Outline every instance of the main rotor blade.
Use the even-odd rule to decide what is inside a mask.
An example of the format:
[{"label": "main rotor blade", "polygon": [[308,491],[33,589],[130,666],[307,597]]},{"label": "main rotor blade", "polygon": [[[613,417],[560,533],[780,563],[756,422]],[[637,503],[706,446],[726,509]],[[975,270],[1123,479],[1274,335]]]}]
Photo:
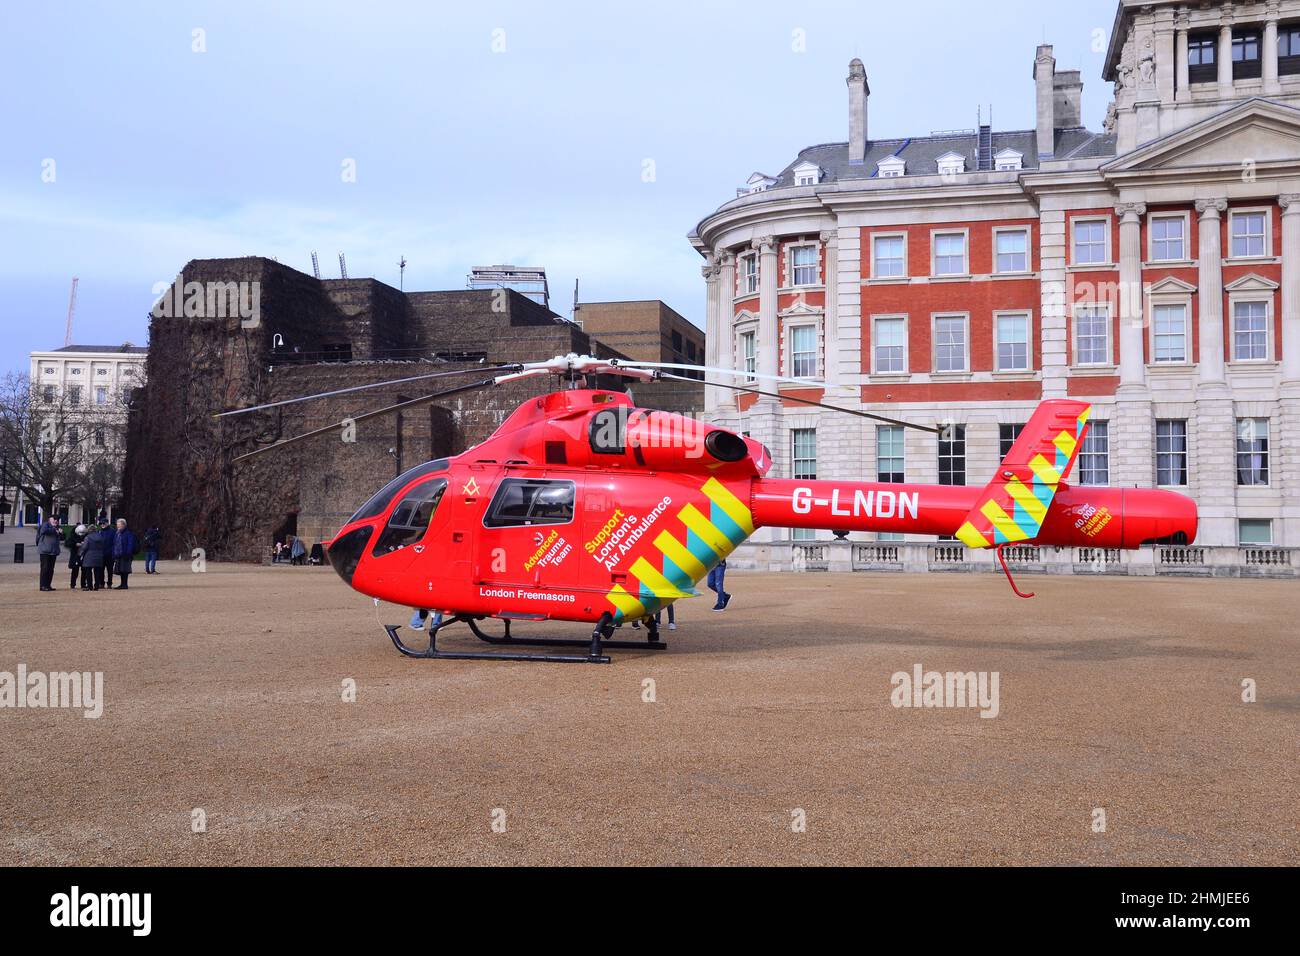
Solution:
[{"label": "main rotor blade", "polygon": [[[803,379],[760,373],[754,373],[733,369],[690,364],[640,361],[627,361],[620,359],[609,359],[609,364],[616,367],[633,368],[675,369],[711,372],[736,377],[743,377],[747,380],[756,379],[792,384],[813,388],[825,388],[825,383]],[[710,382],[705,384],[727,387],[717,383]]]},{"label": "main rotor blade", "polygon": [[500,366],[478,367],[430,373],[356,386],[238,409],[215,413],[213,417],[223,417],[243,414],[321,398],[338,396],[370,389],[444,377],[489,372],[518,371],[524,367],[519,364],[509,364]]},{"label": "main rotor blade", "polygon": [[[788,394],[769,392],[750,387],[720,383],[710,383],[711,386],[731,389],[803,404],[810,405],[891,424],[937,434],[941,434],[943,430],[939,428],[920,425],[857,410],[828,404],[823,402],[802,398]],[[699,384],[699,380],[664,372],[660,377]]]},{"label": "main rotor blade", "polygon": [[481,381],[456,387],[347,418],[342,421],[307,432],[272,444],[232,459],[232,464],[314,437],[341,429],[350,424],[354,424],[388,414],[399,412],[406,409],[433,402],[440,398],[494,384],[494,378],[488,378]]}]

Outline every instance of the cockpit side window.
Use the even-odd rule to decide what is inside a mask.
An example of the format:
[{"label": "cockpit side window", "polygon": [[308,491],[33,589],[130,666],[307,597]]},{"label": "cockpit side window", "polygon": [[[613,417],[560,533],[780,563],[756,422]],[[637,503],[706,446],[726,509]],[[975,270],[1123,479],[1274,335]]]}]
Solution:
[{"label": "cockpit side window", "polygon": [[438,459],[412,468],[395,478],[378,491],[350,518],[348,523],[375,517],[383,513],[395,496],[407,485],[418,478],[448,468],[448,459]]},{"label": "cockpit side window", "polygon": [[382,556],[419,542],[427,530],[447,486],[447,479],[433,479],[416,486],[397,505],[373,548],[372,555]]},{"label": "cockpit side window", "polygon": [[484,520],[484,527],[504,527],[570,523],[573,519],[576,484],[571,480],[558,480],[508,478],[503,480],[495,493]]}]

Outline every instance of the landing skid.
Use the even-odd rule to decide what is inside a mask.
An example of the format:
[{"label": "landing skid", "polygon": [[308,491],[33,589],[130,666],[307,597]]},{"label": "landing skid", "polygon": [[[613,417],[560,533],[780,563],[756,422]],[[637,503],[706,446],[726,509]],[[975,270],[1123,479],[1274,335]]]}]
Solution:
[{"label": "landing skid", "polygon": [[[658,639],[658,627],[651,618],[646,621],[647,637],[645,641],[608,640],[614,629],[612,615],[605,613],[597,623],[589,640],[538,638],[515,638],[510,634],[511,621],[505,620],[504,634],[496,636],[485,633],[477,624],[482,618],[458,614],[430,628],[428,648],[421,650],[409,647],[398,637],[399,625],[383,625],[396,649],[405,656],[416,658],[558,662],[563,663],[611,663],[611,658],[602,651],[609,648],[663,650],[668,646]],[[494,652],[447,651],[437,648],[437,635],[445,627],[458,622],[464,622],[476,637],[487,643],[500,646],[586,648],[587,654],[524,653]]]}]

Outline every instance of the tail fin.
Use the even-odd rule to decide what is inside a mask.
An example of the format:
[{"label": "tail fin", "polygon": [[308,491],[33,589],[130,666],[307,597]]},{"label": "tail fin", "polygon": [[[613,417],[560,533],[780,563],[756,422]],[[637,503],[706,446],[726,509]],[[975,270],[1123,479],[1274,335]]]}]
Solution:
[{"label": "tail fin", "polygon": [[970,548],[988,548],[1004,544],[1030,540],[1037,536],[1060,483],[1070,472],[1087,431],[1090,403],[1054,398],[1040,404],[1011,448],[994,478],[986,487],[956,533],[957,537]]}]

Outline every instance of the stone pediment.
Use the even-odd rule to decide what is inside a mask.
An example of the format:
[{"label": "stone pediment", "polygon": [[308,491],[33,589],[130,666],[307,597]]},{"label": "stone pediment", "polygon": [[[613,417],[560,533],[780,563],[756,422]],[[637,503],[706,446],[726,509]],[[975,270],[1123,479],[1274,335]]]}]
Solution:
[{"label": "stone pediment", "polygon": [[1264,292],[1270,292],[1279,288],[1279,283],[1254,273],[1249,273],[1225,285],[1225,291],[1234,292],[1244,291],[1249,292],[1257,291]]},{"label": "stone pediment", "polygon": [[1102,167],[1102,172],[1108,176],[1178,169],[1214,167],[1230,167],[1238,171],[1248,162],[1258,165],[1284,162],[1300,166],[1300,111],[1265,99],[1254,98],[1119,156]]},{"label": "stone pediment", "polygon": [[1194,293],[1197,287],[1175,277],[1169,276],[1148,286],[1146,290],[1147,294],[1176,293]]},{"label": "stone pediment", "polygon": [[779,312],[779,316],[783,318],[791,317],[810,316],[820,316],[823,312],[823,308],[812,306],[803,301],[796,301],[785,309]]}]

